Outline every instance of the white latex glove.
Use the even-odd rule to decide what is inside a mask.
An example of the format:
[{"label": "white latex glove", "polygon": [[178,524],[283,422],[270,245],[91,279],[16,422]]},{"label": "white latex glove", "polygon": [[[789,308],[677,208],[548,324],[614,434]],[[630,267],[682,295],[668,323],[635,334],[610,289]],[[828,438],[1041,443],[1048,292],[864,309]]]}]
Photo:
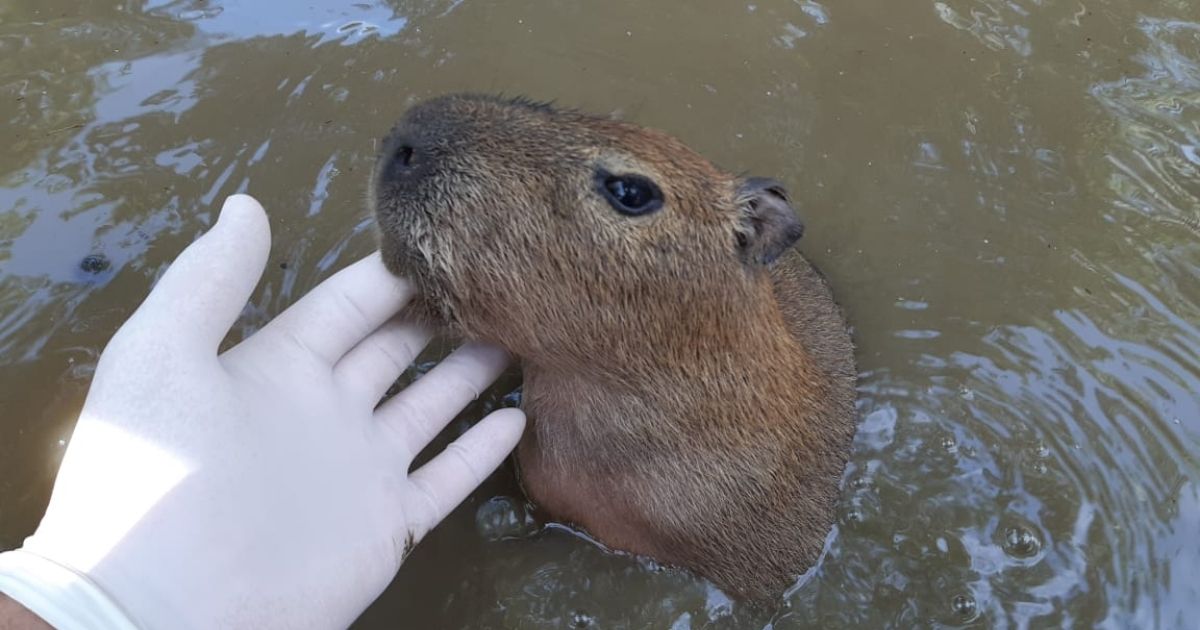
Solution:
[{"label": "white latex glove", "polygon": [[217,347],[245,305],[265,266],[271,237],[263,209],[249,196],[230,197],[216,226],[181,254],[137,311],[115,335],[100,358],[93,383],[60,470],[45,519],[21,550],[0,556],[0,589],[61,629],[98,624],[121,627],[114,609],[142,628],[334,628],[348,626],[391,581],[408,549],[495,469],[517,443],[525,421],[519,410],[502,410],[490,415],[423,467],[409,475],[411,460],[447,422],[500,374],[508,359],[499,349],[469,344],[376,410],[380,398],[427,341],[428,332],[391,318],[412,295],[411,285],[390,275],[375,254],[337,273],[247,340],[218,357]]}]

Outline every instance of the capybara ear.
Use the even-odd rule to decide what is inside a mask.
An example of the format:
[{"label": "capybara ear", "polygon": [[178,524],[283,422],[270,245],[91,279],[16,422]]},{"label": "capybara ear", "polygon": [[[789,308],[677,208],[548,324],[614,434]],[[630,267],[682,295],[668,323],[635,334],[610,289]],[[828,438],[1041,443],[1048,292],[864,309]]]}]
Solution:
[{"label": "capybara ear", "polygon": [[802,236],[804,227],[788,201],[787,194],[780,182],[766,178],[752,177],[744,180],[738,189],[736,200],[740,214],[738,227],[735,231],[736,241],[744,263],[752,265],[770,265]]}]

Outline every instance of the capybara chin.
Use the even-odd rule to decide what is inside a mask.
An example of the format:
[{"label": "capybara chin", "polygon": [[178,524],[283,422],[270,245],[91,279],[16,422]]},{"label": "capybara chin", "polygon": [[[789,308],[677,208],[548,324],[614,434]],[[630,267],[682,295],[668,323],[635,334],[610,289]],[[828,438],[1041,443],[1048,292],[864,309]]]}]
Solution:
[{"label": "capybara chin", "polygon": [[394,273],[413,279],[422,291],[418,311],[451,334],[502,345],[520,361],[524,380],[522,404],[530,420],[517,452],[521,481],[530,498],[552,518],[580,527],[608,546],[692,570],[733,595],[761,604],[776,598],[817,560],[833,522],[840,481],[855,428],[855,368],[848,328],[821,275],[792,247],[803,232],[782,185],[770,179],[738,177],[720,170],[671,136],[639,126],[521,100],[455,94],[413,106],[386,137],[369,192],[386,263]]}]

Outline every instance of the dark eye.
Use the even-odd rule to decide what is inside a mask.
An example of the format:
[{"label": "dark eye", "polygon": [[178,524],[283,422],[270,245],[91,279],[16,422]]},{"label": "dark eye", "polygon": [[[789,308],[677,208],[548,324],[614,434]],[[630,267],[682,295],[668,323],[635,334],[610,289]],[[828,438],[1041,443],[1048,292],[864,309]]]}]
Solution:
[{"label": "dark eye", "polygon": [[600,191],[613,208],[624,215],[637,216],[648,214],[661,208],[663,202],[661,190],[649,179],[643,176],[630,174],[622,175],[613,175],[602,171],[597,177]]}]

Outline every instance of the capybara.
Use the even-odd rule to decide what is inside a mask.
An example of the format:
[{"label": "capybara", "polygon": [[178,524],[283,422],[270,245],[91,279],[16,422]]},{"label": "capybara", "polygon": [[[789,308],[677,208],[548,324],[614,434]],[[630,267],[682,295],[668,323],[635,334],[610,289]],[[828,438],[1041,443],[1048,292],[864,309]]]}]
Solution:
[{"label": "capybara", "polygon": [[516,454],[520,479],[531,500],[551,518],[577,526],[608,546],[692,570],[736,597],[760,603],[776,598],[817,560],[834,521],[839,485],[856,427],[854,349],[843,317],[823,277],[792,247],[804,231],[780,182],[726,173],[664,132],[519,99],[453,94],[413,106],[386,138],[371,182],[370,201],[381,235],[381,251],[390,271],[414,280],[422,295],[413,311],[455,336],[500,344],[518,360],[523,372],[522,405],[530,420]]}]

